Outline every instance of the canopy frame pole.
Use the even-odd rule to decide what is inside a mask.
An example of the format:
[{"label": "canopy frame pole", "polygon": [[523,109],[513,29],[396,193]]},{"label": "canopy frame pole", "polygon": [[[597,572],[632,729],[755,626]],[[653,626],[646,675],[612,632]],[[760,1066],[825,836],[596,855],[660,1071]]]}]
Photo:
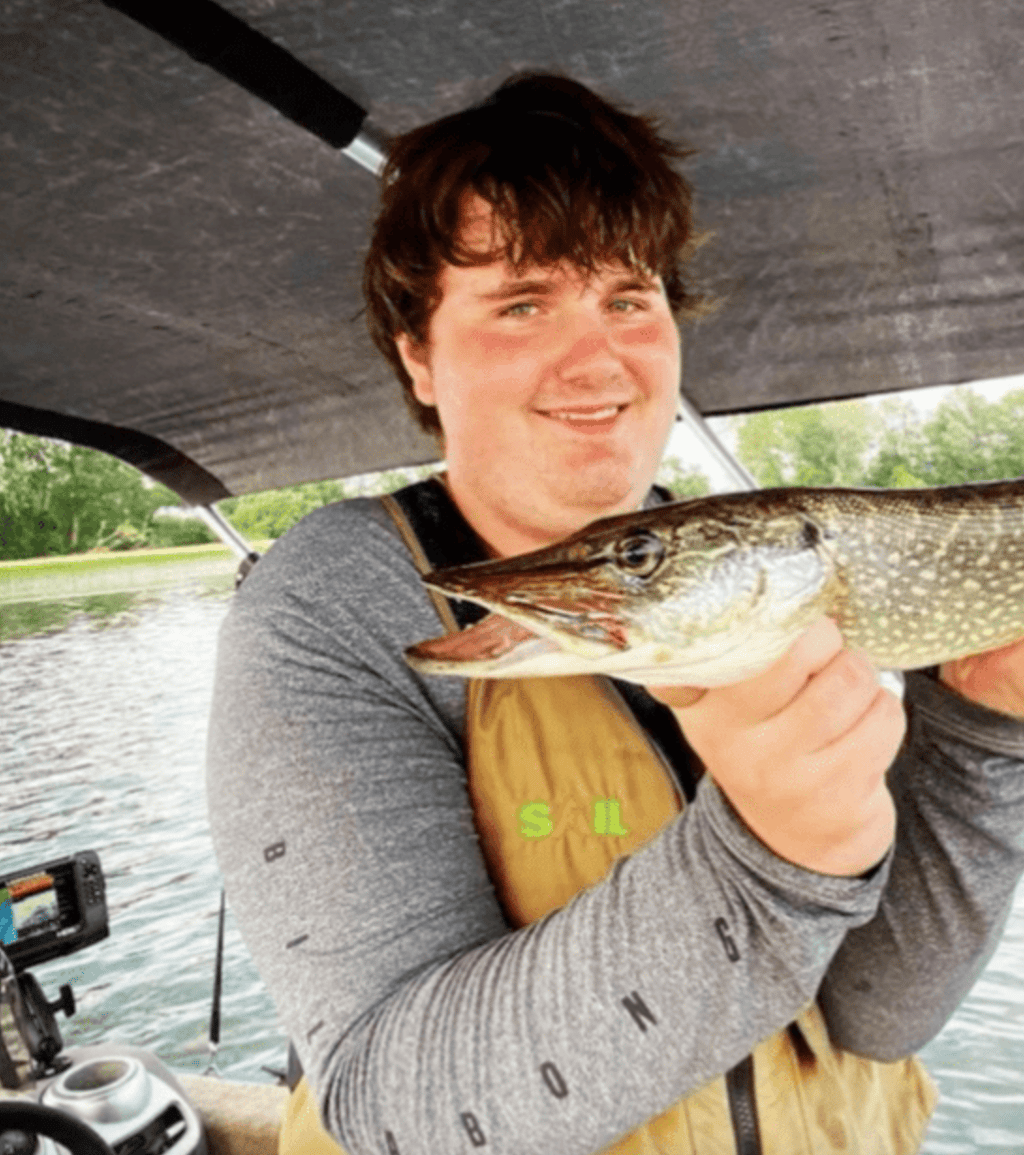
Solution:
[{"label": "canopy frame pole", "polygon": [[378,178],[382,175],[386,160],[388,141],[384,134],[364,120],[360,129],[350,144],[340,150],[351,160]]},{"label": "canopy frame pole", "polygon": [[197,516],[226,544],[242,559],[254,554],[258,558],[259,554],[235,527],[231,525],[213,505],[196,505],[191,507],[191,512]]},{"label": "canopy frame pole", "polygon": [[693,403],[680,390],[677,410],[678,418],[688,425],[706,450],[714,459],[736,482],[739,490],[755,490],[760,487],[754,478],[721,441]]},{"label": "canopy frame pole", "polygon": [[226,544],[230,547],[241,560],[235,576],[235,588],[237,588],[259,560],[261,556],[235,527],[231,525],[213,505],[196,505],[189,508],[197,516]]}]

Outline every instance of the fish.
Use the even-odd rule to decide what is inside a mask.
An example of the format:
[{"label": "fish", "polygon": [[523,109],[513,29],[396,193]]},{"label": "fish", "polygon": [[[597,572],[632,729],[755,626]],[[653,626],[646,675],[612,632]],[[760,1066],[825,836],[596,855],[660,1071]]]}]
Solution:
[{"label": "fish", "polygon": [[522,555],[433,570],[422,577],[430,589],[489,609],[484,619],[457,633],[422,641],[406,649],[406,659],[418,673],[490,679],[598,673],[642,684],[714,687],[743,680],[765,670],[821,615],[833,618],[848,646],[862,652],[880,671],[917,669],[1003,646],[1024,637],[1024,479],[913,489],[785,487],[683,500],[598,520],[556,544]]}]

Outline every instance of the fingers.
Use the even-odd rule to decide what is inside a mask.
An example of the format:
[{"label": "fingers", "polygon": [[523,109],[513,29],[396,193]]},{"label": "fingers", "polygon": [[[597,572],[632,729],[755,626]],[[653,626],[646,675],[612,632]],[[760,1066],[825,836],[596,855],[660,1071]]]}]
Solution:
[{"label": "fingers", "polygon": [[865,767],[875,766],[878,771],[872,776],[871,772],[852,777],[851,781],[861,780],[865,793],[873,790],[873,784],[882,779],[896,755],[906,731],[906,715],[902,705],[895,695],[879,687],[868,707],[850,726],[832,741],[815,752],[817,762],[827,769],[857,763]]},{"label": "fingers", "polygon": [[827,874],[856,874],[881,859],[893,836],[894,810],[885,775],[903,737],[906,721],[900,700],[880,687],[872,665],[861,655],[844,648],[842,636],[833,622],[820,618],[768,670],[741,683],[705,691],[688,687],[661,687],[657,696],[675,707],[685,735],[707,771],[749,827],[767,845],[783,858]]},{"label": "fingers", "polygon": [[[843,638],[837,626],[830,619],[822,617],[812,624],[778,660],[760,674],[735,684],[716,688],[714,694],[717,707],[748,723],[767,720],[780,713],[803,689],[811,677],[826,666],[843,648]],[[703,693],[681,702],[672,700],[674,693],[681,690],[691,691],[690,687],[658,687],[657,697],[676,708],[685,709],[701,700]]]},{"label": "fingers", "polygon": [[[731,705],[737,715],[752,721],[772,717],[784,708],[801,690],[810,676],[825,665],[843,646],[842,636],[832,620],[823,617],[814,623],[798,638],[784,655],[762,673],[742,682],[715,688],[716,699],[724,705]],[[706,688],[675,685],[646,687],[651,694],[674,709],[687,709],[701,701],[708,692]]]},{"label": "fingers", "polygon": [[710,699],[706,688],[673,685],[648,688],[656,697],[675,709],[685,711],[699,705],[699,714],[714,713],[704,721],[716,728],[722,725],[754,726],[772,721],[773,741],[783,747],[808,755],[825,749],[856,727],[874,705],[884,712],[893,706],[892,717],[904,717],[897,701],[880,689],[873,666],[861,655],[846,649],[840,632],[833,621],[823,617],[811,625],[779,660],[759,675],[736,684],[715,688]]},{"label": "fingers", "polygon": [[881,695],[895,702],[895,698],[880,688],[873,666],[862,656],[849,650],[840,650],[807,681],[795,697],[776,716],[782,741],[788,739],[805,753],[814,753],[831,745],[857,725]]}]

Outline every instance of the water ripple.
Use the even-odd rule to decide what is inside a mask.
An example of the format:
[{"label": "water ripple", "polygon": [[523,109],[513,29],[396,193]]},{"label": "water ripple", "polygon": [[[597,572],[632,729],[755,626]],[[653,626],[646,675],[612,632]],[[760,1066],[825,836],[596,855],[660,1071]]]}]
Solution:
[{"label": "water ripple", "polygon": [[[220,582],[211,589],[187,587],[98,606],[86,599],[40,616],[50,631],[0,644],[0,749],[4,766],[6,828],[1,835],[0,860],[6,870],[90,847],[99,852],[107,880],[111,938],[74,956],[38,967],[37,976],[52,998],[61,982],[73,983],[79,1011],[60,1025],[66,1044],[117,1041],[148,1047],[176,1069],[202,1071],[208,1062],[205,1041],[210,1012],[220,880],[209,837],[204,796],[203,761],[218,628],[227,609],[230,583]],[[268,1081],[261,1064],[283,1067],[286,1040],[229,910],[226,926],[220,1071],[237,1079]]]}]

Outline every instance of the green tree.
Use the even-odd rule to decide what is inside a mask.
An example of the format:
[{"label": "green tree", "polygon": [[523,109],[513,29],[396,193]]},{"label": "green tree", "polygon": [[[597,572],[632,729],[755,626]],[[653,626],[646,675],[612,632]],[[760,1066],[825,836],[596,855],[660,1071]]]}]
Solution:
[{"label": "green tree", "polygon": [[705,496],[711,492],[711,486],[708,478],[701,470],[687,465],[678,457],[672,456],[663,460],[656,479],[658,483],[665,487],[678,499]]},{"label": "green tree", "polygon": [[773,411],[763,411],[735,420],[738,456],[761,486],[840,486],[861,484],[864,471],[863,460],[871,442],[877,421],[864,401],[855,400],[816,406],[802,406]]},{"label": "green tree", "polygon": [[383,471],[350,477],[341,481],[345,498],[359,496],[377,496],[395,491],[400,488],[424,479],[443,468],[441,461],[418,466],[401,467]]},{"label": "green tree", "polygon": [[929,486],[1014,477],[1024,474],[1024,391],[1018,390],[1005,394],[999,401],[990,402],[969,388],[962,388],[947,396],[923,425],[917,449],[916,472]]},{"label": "green tree", "polygon": [[1024,389],[1011,392],[992,403],[967,386],[951,392],[926,420],[908,400],[893,397],[875,405],[854,401],[763,412],[735,419],[738,455],[762,486],[795,485],[862,485],[885,488],[934,486],[1024,475]]},{"label": "green tree", "polygon": [[338,481],[321,481],[313,483],[288,487],[226,499],[219,503],[219,509],[237,530],[251,540],[277,538],[308,513],[321,506],[340,499],[344,495]]},{"label": "green tree", "polygon": [[921,418],[914,406],[904,399],[888,398],[881,402],[876,410],[880,431],[872,456],[865,466],[862,484],[880,488],[906,488],[919,487],[929,484],[918,473],[925,458],[924,441]]},{"label": "green tree", "polygon": [[169,489],[149,483],[140,472],[124,462],[95,450],[3,429],[0,433],[0,558],[11,559],[85,551],[103,545],[112,546],[127,538],[142,541],[157,507],[179,500]]},{"label": "green tree", "polygon": [[388,470],[344,479],[319,481],[225,499],[217,507],[238,531],[251,540],[276,539],[303,517],[317,508],[336,501],[358,496],[373,496],[392,491],[428,475],[439,468],[436,464]]},{"label": "green tree", "polygon": [[213,543],[220,540],[199,517],[155,516],[152,521],[146,534],[146,545],[157,548],[176,548],[196,544]]}]

